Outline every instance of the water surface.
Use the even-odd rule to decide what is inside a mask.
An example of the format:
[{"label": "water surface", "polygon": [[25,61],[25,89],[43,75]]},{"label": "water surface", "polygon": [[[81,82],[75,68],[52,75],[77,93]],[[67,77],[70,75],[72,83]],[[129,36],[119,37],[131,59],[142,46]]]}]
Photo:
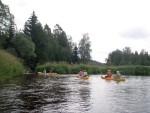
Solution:
[{"label": "water surface", "polygon": [[21,81],[21,83],[5,84],[0,87],[0,113],[150,113],[150,77],[146,76],[126,76],[126,82],[120,82],[104,80],[100,78],[100,75],[90,75],[90,78],[87,80],[85,80],[78,78],[74,75],[56,75],[58,76],[46,77],[28,76]]}]

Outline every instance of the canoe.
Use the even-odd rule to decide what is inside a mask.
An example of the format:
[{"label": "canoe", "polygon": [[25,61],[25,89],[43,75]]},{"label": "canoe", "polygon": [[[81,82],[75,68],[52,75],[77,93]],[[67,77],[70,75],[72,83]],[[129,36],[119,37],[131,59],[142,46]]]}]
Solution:
[{"label": "canoe", "polygon": [[52,76],[58,74],[56,73],[46,73],[38,72],[38,75],[43,76]]},{"label": "canoe", "polygon": [[113,77],[115,76],[105,78],[105,75],[100,77],[103,79],[108,80],[121,81],[125,81],[125,78],[122,77],[118,78]]},{"label": "canoe", "polygon": [[89,76],[81,76],[78,74],[77,73],[77,77],[83,79],[89,79]]}]

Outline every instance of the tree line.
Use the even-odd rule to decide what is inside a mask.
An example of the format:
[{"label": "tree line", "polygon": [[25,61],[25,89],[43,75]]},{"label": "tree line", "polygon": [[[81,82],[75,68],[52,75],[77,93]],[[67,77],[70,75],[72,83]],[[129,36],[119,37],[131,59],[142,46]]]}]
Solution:
[{"label": "tree line", "polygon": [[139,54],[137,51],[133,52],[132,51],[130,47],[126,47],[122,50],[118,50],[118,49],[110,53],[109,54],[107,59],[106,60],[107,64],[112,65],[110,64],[118,66],[121,65],[139,65],[150,66],[150,56],[143,48]]},{"label": "tree line", "polygon": [[[71,64],[80,63],[100,64],[99,62],[95,61],[92,60],[91,55],[91,43],[90,38],[88,33],[83,34],[82,38],[81,39],[78,43],[73,42],[72,37],[66,34],[66,33],[59,24],[56,24],[52,31],[48,24],[46,24],[43,26],[36,15],[34,11],[33,12],[27,21],[26,21],[22,30],[18,30],[16,25],[14,21],[14,15],[10,13],[9,7],[7,5],[3,4],[1,0],[0,1],[0,49],[3,49],[16,56],[21,59],[25,66],[32,70],[34,70],[37,65],[38,64],[42,64],[46,62],[62,62],[60,61],[66,62]],[[120,65],[150,65],[150,55],[145,50],[141,50],[140,54],[136,51],[132,52],[130,47],[126,47],[122,50],[117,49],[108,54],[108,58],[106,58],[106,64],[119,66]]]},{"label": "tree line", "polygon": [[50,62],[58,62],[62,61],[70,63],[87,63],[91,61],[91,44],[90,40],[89,35],[88,33],[83,34],[83,38],[80,40],[78,44],[74,42],[73,43],[72,37],[67,35],[66,33],[59,24],[55,24],[53,31],[52,31],[50,27],[46,24],[43,26],[36,15],[34,11],[33,12],[27,21],[25,22],[24,27],[22,30],[17,30],[17,27],[14,21],[14,15],[10,13],[9,8],[8,6],[3,4],[1,0],[0,1],[0,11],[1,9],[0,16],[0,48],[5,50],[18,57],[22,60],[26,67],[31,68],[29,69],[34,70],[37,64],[41,63]]}]

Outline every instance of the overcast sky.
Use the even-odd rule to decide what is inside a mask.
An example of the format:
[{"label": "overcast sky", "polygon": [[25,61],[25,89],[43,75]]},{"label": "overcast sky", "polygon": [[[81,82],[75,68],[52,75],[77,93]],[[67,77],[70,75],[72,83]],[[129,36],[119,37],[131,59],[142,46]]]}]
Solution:
[{"label": "overcast sky", "polygon": [[55,24],[59,24],[63,29],[67,35],[72,35],[73,41],[78,43],[84,33],[88,33],[90,38],[91,44],[92,54],[92,59],[101,62],[105,62],[105,58],[107,58],[109,53],[117,49],[121,50],[126,47],[130,47],[133,53],[136,49],[139,53],[143,48],[150,53],[150,0],[2,0],[3,3],[9,6],[11,12],[15,17],[15,22],[17,25],[18,29],[23,29],[24,23],[28,20],[34,10],[40,22],[44,25],[47,23],[53,31]]}]

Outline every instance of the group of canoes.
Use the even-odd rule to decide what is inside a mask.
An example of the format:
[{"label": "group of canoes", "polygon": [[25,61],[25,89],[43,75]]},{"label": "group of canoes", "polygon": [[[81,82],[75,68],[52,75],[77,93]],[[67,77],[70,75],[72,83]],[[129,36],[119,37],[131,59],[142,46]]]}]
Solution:
[{"label": "group of canoes", "polygon": [[[119,71],[116,72],[116,74],[112,74],[111,71],[112,70],[108,70],[107,75],[102,75],[101,78],[106,80],[110,80],[121,81],[125,81],[125,78],[121,76],[121,75]],[[77,75],[78,78],[84,79],[88,79],[89,77],[86,71],[85,70],[81,70]]]},{"label": "group of canoes", "polygon": [[[118,71],[117,70],[116,74],[112,74],[110,70],[108,70],[107,75],[102,75],[101,78],[107,80],[123,81],[125,81],[125,78],[121,76],[120,72]],[[88,73],[84,70],[80,70],[80,72],[76,75],[78,78],[85,79],[89,79]],[[43,72],[38,72],[38,75],[43,76],[50,76],[57,75],[57,73],[54,73],[51,71],[48,73],[47,74],[45,69]]]}]

